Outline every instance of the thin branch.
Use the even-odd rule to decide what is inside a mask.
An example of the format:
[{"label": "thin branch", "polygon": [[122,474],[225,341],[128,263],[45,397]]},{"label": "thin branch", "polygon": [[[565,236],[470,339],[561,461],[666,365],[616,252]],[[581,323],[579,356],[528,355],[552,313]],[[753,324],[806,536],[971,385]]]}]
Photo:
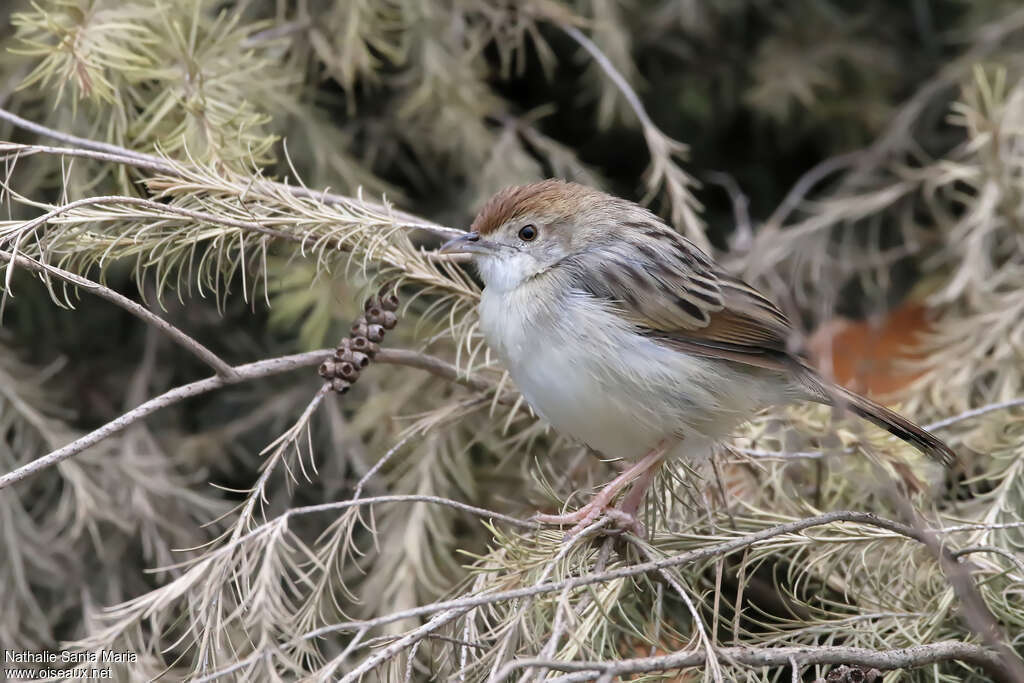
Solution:
[{"label": "thin branch", "polygon": [[32,230],[56,217],[80,207],[114,204],[119,205],[140,206],[154,211],[193,219],[197,221],[221,225],[228,227],[257,232],[281,239],[301,243],[305,241],[303,236],[275,230],[257,222],[236,220],[201,211],[194,210],[152,200],[127,196],[113,195],[82,198],[57,207],[48,212],[28,221],[23,225],[7,231],[9,233],[24,233]]},{"label": "thin branch", "polygon": [[152,160],[139,158],[129,154],[130,150],[124,150],[116,152],[94,150],[74,147],[58,147],[43,145],[31,145],[19,143],[0,142],[0,152],[11,152],[0,159],[4,161],[13,161],[38,154],[56,155],[65,157],[84,158],[129,166],[161,173],[176,174],[174,166],[156,157]]},{"label": "thin branch", "polygon": [[[0,477],[0,490],[79,453],[159,410],[191,397],[249,380],[258,379],[318,364],[333,353],[333,348],[314,351],[265,360],[238,366],[232,368],[234,375],[230,377],[215,376],[177,387],[147,401],[91,432],[62,447],[24,465]],[[389,349],[382,349],[375,355],[374,362],[418,368],[477,391],[485,391],[494,388],[489,384],[477,379],[461,375],[455,367],[441,360],[410,351]]]},{"label": "thin branch", "polygon": [[636,93],[621,73],[596,44],[575,27],[556,20],[558,27],[588,52],[621,93],[640,122],[651,159],[651,163],[645,175],[647,190],[645,202],[653,199],[663,184],[672,210],[672,221],[677,224],[681,223],[688,237],[706,251],[710,251],[711,246],[707,239],[700,219],[696,212],[700,209],[700,205],[688,188],[700,184],[675,163],[672,155],[682,155],[688,149],[686,145],[670,137],[654,124]]},{"label": "thin branch", "polygon": [[[438,496],[419,494],[395,494],[349,500],[292,508],[244,533],[233,537],[225,544],[214,549],[202,556],[189,559],[178,563],[160,566],[154,570],[163,572],[194,566],[201,563],[207,563],[218,557],[233,552],[237,547],[287,524],[290,517],[371,505],[393,503],[428,503],[449,507],[488,520],[497,520],[515,526],[533,529],[538,529],[542,527],[541,523],[521,519],[492,510],[471,505],[455,500]],[[241,513],[240,518],[249,516],[251,511]],[[259,488],[260,481],[252,489]]]},{"label": "thin branch", "polygon": [[[713,679],[717,683],[722,681],[722,674],[719,660],[713,643],[707,632],[706,628],[696,607],[688,592],[679,580],[666,568],[660,568],[659,573],[676,592],[682,600],[690,613],[700,641],[704,647],[707,664]],[[631,534],[627,534],[626,538],[648,561],[654,561],[656,557],[641,540]]]},{"label": "thin branch", "polygon": [[[830,664],[849,664],[886,670],[914,668],[945,661],[959,660],[980,667],[996,681],[1008,683],[1011,679],[1006,678],[993,654],[979,646],[955,641],[942,642],[890,650],[874,650],[863,648],[835,646],[782,647],[772,648],[730,647],[719,648],[717,652],[724,659],[740,665],[754,668],[790,666],[792,660],[803,666]],[[703,651],[687,651],[652,657],[628,659],[611,662],[526,659],[517,662],[519,667],[546,668],[577,673],[552,679],[550,683],[565,683],[594,680],[603,675],[620,676],[629,674],[671,670],[701,666],[705,663],[706,655]]]},{"label": "thin branch", "polygon": [[[414,629],[398,640],[368,657],[351,671],[340,679],[340,683],[353,683],[380,664],[388,660],[413,643],[417,643],[425,637],[450,622],[460,617],[468,609],[452,609],[436,615],[426,623]],[[329,669],[321,675],[333,675],[333,667]]]},{"label": "thin branch", "polygon": [[[374,362],[380,362],[401,365],[420,369],[480,393],[488,393],[495,390],[496,386],[489,382],[468,375],[453,365],[436,357],[412,351],[399,349],[383,349],[374,357]],[[504,391],[497,399],[498,403],[511,406],[515,404],[519,396],[518,392]]]},{"label": "thin branch", "polygon": [[927,425],[924,428],[928,430],[934,430],[944,428],[961,421],[996,411],[1001,410],[1024,406],[1024,397],[1020,397],[1002,402],[990,404],[973,409],[964,412]]},{"label": "thin branch", "polygon": [[982,596],[967,566],[956,559],[955,553],[942,543],[900,487],[887,477],[888,496],[895,504],[897,509],[911,524],[925,546],[937,562],[958,601],[963,620],[995,653],[997,663],[1002,672],[1001,680],[1006,680],[1024,683],[1024,662],[1008,643],[1006,635]]},{"label": "thin branch", "polygon": [[283,513],[283,517],[341,509],[352,507],[386,503],[411,502],[422,502],[442,505],[484,518],[498,520],[517,526],[534,529],[543,527],[539,522],[521,519],[495,511],[471,505],[450,499],[431,495],[409,494],[400,495],[387,495],[333,502],[295,508]]},{"label": "thin branch", "polygon": [[622,74],[596,44],[575,27],[568,24],[560,24],[559,27],[590,54],[595,61],[617,88],[644,127],[660,131],[651,119],[639,97]]},{"label": "thin branch", "polygon": [[118,306],[162,332],[213,369],[220,378],[230,378],[236,373],[231,366],[202,344],[178,328],[136,302],[105,286],[65,270],[41,263],[31,258],[0,250],[0,259],[9,264],[12,260],[17,265],[40,274],[51,275],[85,290]]},{"label": "thin branch", "polygon": [[159,410],[191,397],[203,394],[213,390],[250,380],[266,377],[317,364],[330,352],[321,350],[265,360],[234,367],[232,377],[216,376],[179,386],[145,402],[99,428],[68,444],[20,467],[0,477],[0,490],[77,454],[124,429],[135,422]]},{"label": "thin branch", "polygon": [[912,527],[867,513],[850,511],[836,511],[779,525],[718,544],[697,549],[655,561],[641,563],[604,572],[589,574],[523,588],[436,602],[426,605],[399,611],[366,620],[342,622],[326,626],[299,636],[303,640],[317,638],[329,633],[376,627],[409,618],[427,615],[453,608],[478,606],[581,587],[691,563],[709,557],[725,555],[775,537],[837,522],[847,522],[874,526],[923,543],[921,533]]},{"label": "thin branch", "polygon": [[793,211],[797,208],[814,186],[830,175],[836,172],[854,165],[863,157],[863,150],[857,150],[825,159],[815,165],[800,177],[765,223],[762,230],[772,233],[777,232]]},{"label": "thin branch", "polygon": [[160,158],[152,155],[137,152],[110,144],[79,137],[74,135],[50,128],[21,117],[8,110],[0,108],[0,120],[5,120],[17,127],[40,135],[88,149],[120,155],[129,156],[141,161],[154,162],[160,162]]},{"label": "thin branch", "polygon": [[[28,131],[89,150],[112,155],[108,160],[179,176],[180,171],[159,156],[137,152],[114,145],[68,134],[25,119],[0,107],[0,118]],[[314,191],[304,187],[269,181],[260,181],[252,186],[251,190],[257,190],[262,186],[285,191],[298,198],[310,199],[327,204],[345,204],[363,207],[372,212],[384,212],[403,225],[447,236],[464,234],[464,231],[432,223],[414,215],[395,210],[385,205],[326,192]],[[37,151],[53,153],[57,149],[40,146]]]}]

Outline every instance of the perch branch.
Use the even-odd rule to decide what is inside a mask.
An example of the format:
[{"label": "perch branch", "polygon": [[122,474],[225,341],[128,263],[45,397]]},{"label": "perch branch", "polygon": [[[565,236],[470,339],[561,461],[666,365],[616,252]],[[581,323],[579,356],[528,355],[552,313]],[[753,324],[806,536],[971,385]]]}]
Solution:
[{"label": "perch branch", "polygon": [[[725,555],[773,538],[839,522],[870,525],[925,544],[924,536],[918,529],[868,513],[849,511],[837,511],[778,525],[724,542],[661,559],[551,582],[539,582],[531,586],[513,590],[473,595],[451,600],[440,601],[365,620],[336,623],[303,634],[294,641],[317,639],[333,632],[346,631],[365,633],[374,628],[406,619],[532,597],[543,594],[559,592],[679,566],[710,557]],[[887,655],[893,668],[927,663],[921,654],[934,651],[935,661],[946,659],[961,659],[1001,675],[1004,670],[996,656],[981,647],[957,643],[941,643],[903,650],[895,650],[888,653],[854,648],[719,648],[715,651],[722,659],[745,662],[736,652],[750,653],[750,666],[770,666],[776,661],[783,665],[793,656],[804,664],[861,662],[852,656],[856,652],[867,653],[865,663],[875,662],[869,657]],[[650,670],[696,666],[705,662],[706,652],[693,652],[633,660],[621,660],[624,665],[634,662],[652,662]],[[211,675],[206,680],[237,670],[265,655],[258,651],[228,668]],[[549,662],[545,660],[524,660],[532,663],[523,666],[543,666],[564,671],[566,662]],[[595,672],[594,676],[564,680],[590,680],[599,676],[608,663],[595,663],[587,672]],[[692,663],[667,663],[659,667],[654,664],[666,658],[692,658]],[[327,504],[336,507],[347,503],[364,504],[393,498],[387,497]],[[318,510],[322,506],[296,509],[304,512]],[[490,513],[458,506],[474,514]],[[830,652],[835,654],[836,660],[827,659]],[[1004,676],[995,680],[1012,681]],[[780,659],[771,660],[776,653]],[[814,657],[827,657],[820,661]]]},{"label": "perch branch", "polygon": [[578,576],[554,582],[543,583],[523,588],[436,602],[426,605],[395,612],[368,620],[342,622],[326,626],[299,636],[303,640],[316,638],[332,632],[357,630],[363,628],[373,628],[405,619],[432,614],[452,608],[473,607],[581,587],[686,564],[710,557],[732,553],[771,538],[837,522],[847,522],[874,526],[923,543],[922,533],[912,527],[868,513],[849,511],[836,511],[779,525],[724,542],[653,561],[646,562],[603,572]]}]

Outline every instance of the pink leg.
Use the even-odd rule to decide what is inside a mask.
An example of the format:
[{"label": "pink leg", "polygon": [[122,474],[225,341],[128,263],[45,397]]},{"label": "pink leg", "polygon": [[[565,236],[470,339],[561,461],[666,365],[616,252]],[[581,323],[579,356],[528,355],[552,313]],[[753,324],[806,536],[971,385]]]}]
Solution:
[{"label": "pink leg", "polygon": [[626,508],[615,510],[616,516],[632,522],[635,527],[636,520],[632,517],[657,471],[665,452],[663,442],[650,451],[639,461],[624,471],[600,491],[585,505],[574,512],[560,515],[536,514],[533,519],[543,523],[559,525],[576,524],[567,535],[574,535],[597,519],[603,512],[610,511],[610,506],[615,497],[632,482],[636,481],[638,486],[632,490],[626,499],[626,503],[632,505],[632,509]]},{"label": "pink leg", "polygon": [[629,492],[619,506],[619,510],[628,515],[635,515],[641,504],[649,488],[656,478],[662,462],[660,458],[649,467],[637,478]]}]

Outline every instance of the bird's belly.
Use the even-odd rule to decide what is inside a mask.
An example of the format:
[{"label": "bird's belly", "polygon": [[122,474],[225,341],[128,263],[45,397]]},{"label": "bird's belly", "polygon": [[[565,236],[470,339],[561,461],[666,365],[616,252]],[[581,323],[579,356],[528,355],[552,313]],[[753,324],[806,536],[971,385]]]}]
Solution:
[{"label": "bird's belly", "polygon": [[540,298],[510,294],[488,297],[486,289],[481,304],[481,330],[534,410],[560,432],[585,443],[606,456],[635,459],[663,441],[672,441],[693,434],[718,439],[730,433],[738,423],[766,404],[773,388],[726,362],[679,353],[641,335],[594,299],[582,298],[549,308],[538,302]]},{"label": "bird's belly", "polygon": [[518,365],[511,373],[529,403],[537,413],[561,433],[588,445],[608,457],[638,458],[662,439],[667,425],[652,425],[651,421],[623,403],[587,365],[587,359],[563,349],[546,349],[534,354],[530,362]]}]

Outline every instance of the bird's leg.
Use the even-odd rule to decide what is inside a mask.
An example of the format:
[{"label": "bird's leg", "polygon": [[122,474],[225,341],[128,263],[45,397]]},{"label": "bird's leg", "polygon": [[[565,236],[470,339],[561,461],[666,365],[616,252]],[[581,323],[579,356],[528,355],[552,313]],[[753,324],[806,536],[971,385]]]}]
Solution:
[{"label": "bird's leg", "polygon": [[[660,457],[648,467],[638,476],[629,492],[618,507],[623,513],[632,517],[636,514],[649,488],[656,478],[662,463],[662,458]],[[664,450],[658,455],[663,456]]]},{"label": "bird's leg", "polygon": [[[574,512],[559,515],[537,514],[532,518],[542,523],[559,525],[576,524],[567,535],[574,535],[597,519],[604,512],[614,512],[615,517],[628,522],[630,526],[636,526],[636,521],[633,515],[646,490],[657,471],[665,452],[663,442],[647,453],[640,461],[625,470],[601,490],[585,505]],[[625,502],[632,504],[632,510],[610,508],[611,503],[622,490],[634,481],[643,486],[633,503],[634,491],[630,492]]]}]

